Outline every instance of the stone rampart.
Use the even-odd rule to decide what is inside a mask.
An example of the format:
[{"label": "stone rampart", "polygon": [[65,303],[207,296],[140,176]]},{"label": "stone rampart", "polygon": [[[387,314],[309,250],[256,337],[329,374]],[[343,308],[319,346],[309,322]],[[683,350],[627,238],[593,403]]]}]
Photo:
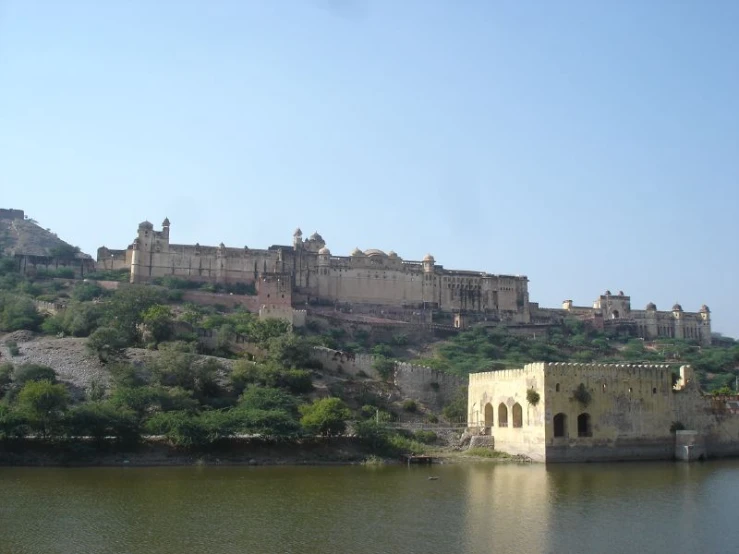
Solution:
[{"label": "stone rampart", "polygon": [[374,357],[367,354],[357,354],[335,350],[324,347],[315,347],[313,353],[315,359],[321,363],[323,367],[332,371],[337,371],[356,376],[361,372],[375,379],[380,379],[379,375],[373,368]]},{"label": "stone rampart", "polygon": [[24,211],[15,209],[0,209],[0,219],[13,220],[23,220],[25,217]]},{"label": "stone rampart", "polygon": [[[435,409],[440,409],[454,398],[460,388],[466,385],[465,380],[459,377],[441,372],[427,367],[414,365],[409,363],[396,361],[393,374],[393,383],[404,396],[421,402]],[[382,379],[373,367],[376,357],[366,354],[355,354],[317,346],[314,350],[314,356],[316,360],[321,362],[324,368],[334,371],[340,371],[352,375],[364,374],[375,379]]]},{"label": "stone rampart", "polygon": [[66,309],[66,304],[59,302],[51,302],[36,300],[32,301],[38,312],[53,315],[65,309]]},{"label": "stone rampart", "polygon": [[258,312],[260,306],[258,296],[211,293],[204,291],[198,291],[188,290],[183,293],[183,301],[201,305],[221,305],[229,307],[242,307],[251,312]]},{"label": "stone rampart", "polygon": [[394,383],[405,396],[419,401],[439,410],[454,399],[460,388],[466,384],[463,378],[426,367],[411,364],[403,362],[395,362]]}]

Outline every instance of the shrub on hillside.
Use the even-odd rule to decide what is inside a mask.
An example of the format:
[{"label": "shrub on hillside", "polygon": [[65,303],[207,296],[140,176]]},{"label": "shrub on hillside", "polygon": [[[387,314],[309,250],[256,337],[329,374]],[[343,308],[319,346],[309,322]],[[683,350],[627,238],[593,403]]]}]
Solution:
[{"label": "shrub on hillside", "polygon": [[386,381],[390,379],[393,375],[395,367],[395,362],[387,358],[383,357],[379,357],[374,360],[372,365],[373,369],[378,373],[381,378]]},{"label": "shrub on hillside", "polygon": [[84,337],[88,336],[100,326],[102,318],[102,312],[100,306],[92,303],[73,302],[68,305],[66,309],[44,320],[41,326],[42,331],[47,334],[56,335],[61,333],[78,337]]},{"label": "shrub on hillside", "polygon": [[109,439],[119,442],[129,444],[139,442],[141,431],[137,414],[133,410],[123,409],[115,403],[95,401],[76,406],[68,412],[65,421],[67,434],[71,437],[91,437],[98,445]]},{"label": "shrub on hillside", "polygon": [[304,405],[300,407],[300,412],[302,416],[300,422],[304,429],[309,433],[328,436],[343,433],[346,427],[346,421],[352,415],[344,402],[337,398],[324,398],[313,402],[312,404]]},{"label": "shrub on hillside", "polygon": [[66,388],[61,384],[54,384],[49,381],[28,381],[18,393],[16,404],[18,411],[26,420],[32,432],[39,434],[43,438],[52,438],[61,435],[63,431],[62,421],[69,401],[69,397]]},{"label": "shrub on hillside", "polygon": [[37,311],[35,306],[30,298],[26,296],[7,292],[0,292],[0,331],[9,332],[20,330],[29,330],[33,331],[37,330],[42,320],[41,316]]},{"label": "shrub on hillside", "polygon": [[105,363],[118,360],[123,356],[126,348],[130,345],[127,335],[116,328],[112,327],[101,327],[92,333],[87,342],[87,348],[93,353],[97,355],[100,361]]},{"label": "shrub on hillside", "polygon": [[23,387],[27,383],[33,381],[48,381],[53,384],[56,383],[56,372],[50,367],[38,364],[23,364],[15,367],[13,374],[13,383],[19,387]]},{"label": "shrub on hillside", "polygon": [[417,403],[413,400],[409,399],[404,401],[402,406],[404,411],[408,412],[413,413],[417,412],[418,408],[418,407]]},{"label": "shrub on hillside", "polygon": [[436,433],[432,431],[423,430],[419,430],[414,433],[413,438],[417,441],[424,444],[433,444],[439,439]]},{"label": "shrub on hillside", "polygon": [[253,386],[246,389],[239,399],[239,408],[265,410],[273,410],[282,411],[297,417],[298,413],[298,405],[295,397],[278,388],[261,387]]}]

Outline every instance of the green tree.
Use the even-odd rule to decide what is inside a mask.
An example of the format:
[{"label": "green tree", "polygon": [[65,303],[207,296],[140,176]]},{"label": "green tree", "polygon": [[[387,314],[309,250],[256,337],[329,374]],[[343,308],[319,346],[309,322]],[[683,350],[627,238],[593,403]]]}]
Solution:
[{"label": "green tree", "polygon": [[384,357],[377,357],[373,362],[372,366],[374,370],[378,373],[382,380],[388,381],[393,375],[395,368],[395,363],[394,361]]},{"label": "green tree", "polygon": [[141,340],[139,327],[143,322],[143,314],[152,306],[165,303],[166,295],[164,289],[141,285],[131,285],[119,288],[105,305],[105,318],[108,325],[116,329],[121,333],[128,345],[136,344]]},{"label": "green tree", "polygon": [[307,432],[327,436],[340,434],[346,429],[346,421],[352,415],[344,402],[337,398],[323,398],[315,401],[311,404],[304,405],[300,407],[301,418],[300,423]]},{"label": "green tree", "polygon": [[83,282],[76,285],[72,292],[72,298],[79,302],[89,302],[95,299],[106,295],[107,291],[94,282]]},{"label": "green tree", "polygon": [[168,306],[160,304],[155,304],[142,311],[141,315],[146,331],[151,337],[156,344],[170,339],[173,333],[174,318],[171,310]]},{"label": "green tree", "polygon": [[359,440],[374,450],[380,449],[386,446],[387,439],[389,435],[386,425],[373,419],[369,420],[357,422],[354,430]]},{"label": "green tree", "polygon": [[68,305],[66,309],[44,320],[41,327],[44,333],[54,335],[61,333],[79,337],[85,337],[90,335],[100,325],[102,313],[99,305],[85,302],[73,302]]},{"label": "green tree", "polygon": [[42,318],[36,309],[31,298],[24,295],[4,292],[0,292],[0,331],[10,332],[18,330],[29,330],[33,331],[37,330],[42,320]]},{"label": "green tree", "polygon": [[56,383],[56,372],[50,367],[38,364],[23,364],[15,367],[13,374],[13,382],[18,388],[22,388],[27,383],[33,381],[48,381],[53,384]]},{"label": "green tree", "polygon": [[10,388],[13,382],[13,377],[14,367],[12,363],[0,363],[0,400]]},{"label": "green tree", "polygon": [[146,423],[145,427],[148,432],[155,435],[164,435],[171,444],[175,446],[191,448],[201,447],[209,443],[208,430],[199,416],[190,412],[180,411],[173,411],[171,412],[162,412],[154,414]]},{"label": "green tree", "polygon": [[137,415],[133,410],[124,409],[114,403],[97,401],[99,402],[90,402],[76,406],[69,411],[66,418],[67,433],[72,437],[91,437],[99,446],[109,439],[122,443],[131,444],[137,442],[140,438],[140,429]]},{"label": "green tree", "polygon": [[159,350],[159,355],[151,365],[152,374],[157,382],[164,386],[174,386],[181,387],[188,390],[194,390],[196,385],[196,378],[194,367],[196,358],[193,354],[186,352],[182,352],[174,348],[168,348]]},{"label": "green tree", "polygon": [[27,434],[28,430],[25,418],[18,412],[13,410],[4,403],[0,403],[0,440],[4,440],[21,438]]},{"label": "green tree", "polygon": [[236,425],[240,432],[245,434],[256,435],[266,438],[281,439],[292,439],[300,436],[300,425],[293,415],[283,410],[269,410],[250,408],[244,406],[240,406],[230,411],[230,415],[235,419]]},{"label": "green tree", "polygon": [[442,414],[448,421],[456,423],[459,422],[465,422],[467,418],[467,391],[466,387],[460,387],[452,401],[443,408]]},{"label": "green tree", "polygon": [[43,438],[48,438],[58,435],[61,431],[61,424],[69,401],[69,397],[66,388],[61,384],[53,384],[49,381],[28,381],[18,393],[17,406],[18,410],[27,420],[31,429],[39,434]]},{"label": "green tree", "polygon": [[124,354],[129,342],[125,334],[118,329],[113,327],[101,327],[92,333],[89,338],[87,344],[87,349],[98,356],[99,360],[105,363],[107,362],[119,360]]},{"label": "green tree", "polygon": [[[268,342],[268,359],[285,368],[309,368],[314,366],[312,347],[304,338],[296,335],[290,334],[270,338]],[[276,320],[265,320],[268,321],[278,321]]]},{"label": "green tree", "polygon": [[158,388],[146,386],[126,387],[128,386],[117,386],[112,392],[109,400],[111,404],[120,408],[129,409],[137,414],[140,419],[144,417],[147,413],[151,412],[160,407],[161,390]]},{"label": "green tree", "polygon": [[269,411],[271,410],[282,411],[291,415],[296,418],[298,414],[298,408],[296,398],[290,394],[281,389],[276,388],[252,386],[245,390],[240,399],[239,404],[239,408],[253,409]]},{"label": "green tree", "polygon": [[80,248],[64,243],[60,243],[60,244],[49,249],[49,254],[50,256],[64,260],[70,260],[75,259],[80,252]]},{"label": "green tree", "polygon": [[240,360],[235,365],[230,377],[231,386],[236,394],[241,393],[247,385],[252,384],[268,387],[276,387],[285,388],[297,394],[309,392],[313,388],[311,374],[304,370],[290,369],[286,370],[274,362],[261,363],[257,364],[244,360]]},{"label": "green tree", "polygon": [[388,358],[393,356],[393,352],[391,348],[386,344],[376,344],[372,349],[372,355],[379,357],[386,357]]}]

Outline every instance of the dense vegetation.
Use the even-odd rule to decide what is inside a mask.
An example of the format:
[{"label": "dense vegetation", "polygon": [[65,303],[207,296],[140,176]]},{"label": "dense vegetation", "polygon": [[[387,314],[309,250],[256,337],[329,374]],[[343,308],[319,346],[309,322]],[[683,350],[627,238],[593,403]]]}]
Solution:
[{"label": "dense vegetation", "polygon": [[733,388],[739,372],[739,343],[731,339],[722,338],[720,345],[705,347],[694,342],[674,339],[647,341],[617,334],[609,334],[587,328],[582,321],[571,319],[536,338],[513,335],[503,326],[491,329],[477,328],[458,334],[450,340],[437,346],[432,356],[419,359],[417,363],[463,376],[473,372],[514,367],[519,367],[523,364],[537,361],[556,362],[609,362],[652,363],[664,362],[693,365],[706,390]]}]

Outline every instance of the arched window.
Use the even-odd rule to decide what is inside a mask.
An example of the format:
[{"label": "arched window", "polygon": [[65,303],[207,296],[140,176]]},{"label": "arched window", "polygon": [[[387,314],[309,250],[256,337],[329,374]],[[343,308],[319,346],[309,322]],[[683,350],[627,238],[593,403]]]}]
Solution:
[{"label": "arched window", "polygon": [[501,403],[498,408],[498,415],[499,427],[508,427],[508,412],[507,408],[505,404]]},{"label": "arched window", "polygon": [[521,428],[523,424],[522,423],[523,420],[522,415],[522,408],[519,403],[515,403],[512,408],[512,412],[513,426],[515,428]]},{"label": "arched window", "polygon": [[484,427],[489,428],[493,426],[493,406],[489,403],[487,403],[484,408]]},{"label": "arched window", "polygon": [[577,420],[578,430],[578,437],[588,437],[592,436],[591,421],[591,416],[587,413],[583,413],[578,416]]},{"label": "arched window", "polygon": [[566,437],[567,422],[567,418],[565,413],[559,413],[554,416],[553,422],[554,430],[554,437]]},{"label": "arched window", "polygon": [[560,392],[560,384],[558,383],[556,383],[555,388],[555,392]]}]

